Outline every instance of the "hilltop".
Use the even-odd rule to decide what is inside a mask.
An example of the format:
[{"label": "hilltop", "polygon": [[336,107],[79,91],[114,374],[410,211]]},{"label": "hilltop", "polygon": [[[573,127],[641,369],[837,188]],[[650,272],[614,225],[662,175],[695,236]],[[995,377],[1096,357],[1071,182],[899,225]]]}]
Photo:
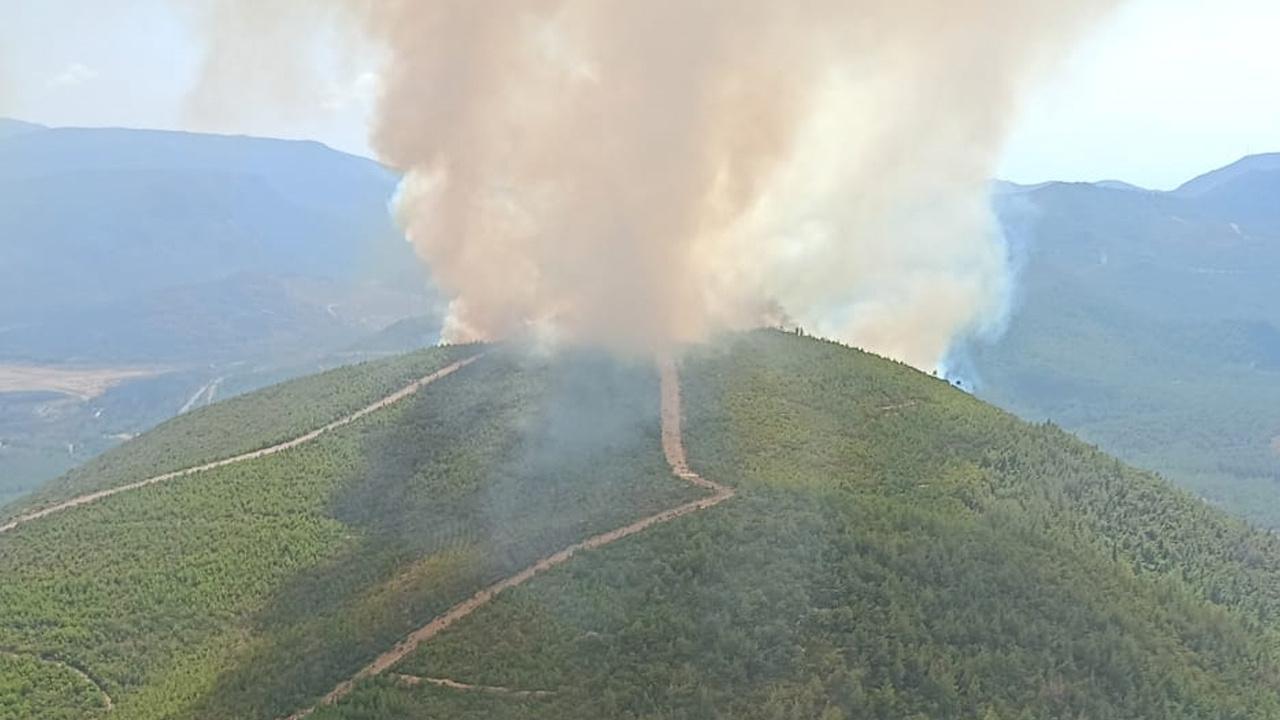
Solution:
[{"label": "hilltop", "polygon": [[535,359],[498,346],[436,349],[307,378],[192,412],[106,454],[8,513],[0,549],[0,717],[102,717],[155,718],[322,718],[936,718],[1272,718],[1280,714],[1280,541],[1094,449],[1050,424],[1029,424],[905,366],[829,343],[763,330],[694,350],[669,371],[580,351]]}]

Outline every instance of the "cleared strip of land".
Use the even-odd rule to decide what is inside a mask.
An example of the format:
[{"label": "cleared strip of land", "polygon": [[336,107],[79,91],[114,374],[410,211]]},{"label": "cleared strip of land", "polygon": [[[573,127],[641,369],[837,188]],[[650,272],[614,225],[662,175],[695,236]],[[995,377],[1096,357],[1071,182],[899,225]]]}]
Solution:
[{"label": "cleared strip of land", "polygon": [[426,678],[408,675],[395,674],[388,676],[397,682],[411,686],[416,686],[426,684],[462,691],[482,692],[517,697],[543,697],[553,695],[554,691],[536,690],[514,690],[506,687],[474,685],[441,678]]}]

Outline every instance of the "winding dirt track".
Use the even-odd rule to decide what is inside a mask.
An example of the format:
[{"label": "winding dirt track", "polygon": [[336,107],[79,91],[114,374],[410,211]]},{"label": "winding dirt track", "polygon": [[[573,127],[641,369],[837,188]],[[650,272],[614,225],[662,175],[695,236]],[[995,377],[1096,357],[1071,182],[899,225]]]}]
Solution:
[{"label": "winding dirt track", "polygon": [[448,679],[436,678],[426,678],[414,676],[397,674],[392,674],[388,676],[397,682],[410,686],[415,686],[427,684],[463,691],[480,692],[516,697],[544,697],[554,695],[554,691],[536,690],[514,690],[506,687],[477,685],[462,683]]},{"label": "winding dirt track", "polygon": [[428,385],[469,365],[480,358],[481,354],[457,362],[422,378],[376,402],[329,424],[298,437],[273,446],[198,466],[164,474],[125,485],[83,495],[44,509],[19,516],[0,527],[0,534],[11,531],[22,525],[72,508],[92,503],[112,496],[219,468],[276,454],[310,442],[329,432],[350,424],[370,414],[399,402],[416,393]]},{"label": "winding dirt track", "polygon": [[[320,705],[332,705],[351,693],[359,681],[382,674],[409,655],[422,643],[432,639],[449,627],[484,606],[505,590],[521,585],[544,571],[567,562],[580,550],[598,548],[652,527],[717,505],[735,496],[734,488],[704,479],[688,467],[682,440],[680,387],[678,371],[673,360],[661,360],[659,364],[662,397],[661,408],[663,451],[672,471],[679,478],[710,491],[711,495],[656,514],[572,545],[480,591],[434,619],[364,667],[351,678],[339,684],[321,700]],[[318,705],[303,709],[286,720],[301,720],[314,712]],[[424,680],[441,686],[472,689],[464,684],[446,681]]]},{"label": "winding dirt track", "polygon": [[82,669],[68,663],[32,654],[22,654],[5,650],[0,650],[0,656],[16,659],[33,658],[41,663],[58,667],[70,672],[95,688],[103,697],[105,706],[104,711],[109,714],[114,708],[113,700],[106,690],[92,677]]}]

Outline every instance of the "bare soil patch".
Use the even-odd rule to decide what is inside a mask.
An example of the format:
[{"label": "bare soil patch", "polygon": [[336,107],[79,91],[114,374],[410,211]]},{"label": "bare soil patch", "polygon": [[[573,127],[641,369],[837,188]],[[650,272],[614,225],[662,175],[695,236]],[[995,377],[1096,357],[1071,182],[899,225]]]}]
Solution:
[{"label": "bare soil patch", "polygon": [[167,371],[162,368],[130,367],[110,368],[79,368],[36,366],[0,365],[0,393],[35,392],[49,392],[63,394],[83,400],[89,400],[100,396],[113,387],[128,380],[158,375]]}]

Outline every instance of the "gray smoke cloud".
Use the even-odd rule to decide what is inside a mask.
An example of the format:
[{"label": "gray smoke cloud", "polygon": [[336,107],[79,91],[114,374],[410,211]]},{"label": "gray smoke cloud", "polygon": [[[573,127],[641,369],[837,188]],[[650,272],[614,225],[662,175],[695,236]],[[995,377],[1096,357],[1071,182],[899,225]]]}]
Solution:
[{"label": "gray smoke cloud", "polygon": [[[310,16],[330,14],[383,48],[387,57],[373,143],[382,160],[405,174],[396,209],[409,237],[451,301],[446,338],[458,341],[534,336],[633,351],[657,351],[785,316],[814,331],[932,370],[956,339],[998,319],[1009,291],[1005,252],[988,206],[987,182],[1020,98],[1075,39],[1119,0],[331,0],[322,12],[306,2]],[[282,35],[297,38],[302,6],[286,3],[222,4],[203,80],[193,97],[219,98],[223,78],[242,75],[236,62],[289,71],[275,78],[303,77],[296,43],[274,43]]]}]

